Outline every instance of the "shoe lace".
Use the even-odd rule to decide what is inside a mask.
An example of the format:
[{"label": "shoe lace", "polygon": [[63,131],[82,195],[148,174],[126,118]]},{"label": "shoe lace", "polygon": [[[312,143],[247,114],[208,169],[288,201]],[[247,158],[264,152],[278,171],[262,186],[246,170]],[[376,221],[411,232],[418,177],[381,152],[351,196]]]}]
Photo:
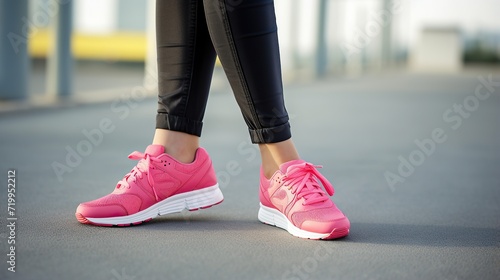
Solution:
[{"label": "shoe lace", "polygon": [[282,181],[283,184],[289,186],[289,188],[293,194],[297,194],[297,199],[304,198],[303,205],[309,205],[320,202],[323,202],[329,199],[325,194],[319,183],[320,182],[331,197],[335,193],[332,185],[316,168],[322,168],[322,166],[305,162],[303,163],[291,166],[287,171],[287,173],[283,176]]},{"label": "shoe lace", "polygon": [[123,179],[118,182],[117,187],[119,189],[123,187],[130,188],[130,183],[136,183],[137,178],[142,179],[146,174],[148,182],[151,187],[157,201],[160,201],[155,188],[151,170],[155,168],[152,162],[159,162],[163,161],[155,157],[154,157],[147,153],[142,153],[135,151],[129,155],[128,158],[134,160],[139,160],[138,164],[128,173],[124,177]]}]

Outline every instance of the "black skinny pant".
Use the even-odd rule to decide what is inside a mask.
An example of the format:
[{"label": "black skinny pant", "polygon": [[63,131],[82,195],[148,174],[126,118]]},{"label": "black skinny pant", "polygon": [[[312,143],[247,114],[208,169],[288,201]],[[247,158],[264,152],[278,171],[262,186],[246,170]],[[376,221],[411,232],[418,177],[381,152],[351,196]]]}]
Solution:
[{"label": "black skinny pant", "polygon": [[159,91],[159,106],[155,127],[201,136],[202,122],[208,97],[216,56],[218,55],[249,130],[252,143],[274,143],[289,139],[291,135],[287,112],[284,104],[278,41],[274,5],[273,0],[156,0],[156,21]]}]

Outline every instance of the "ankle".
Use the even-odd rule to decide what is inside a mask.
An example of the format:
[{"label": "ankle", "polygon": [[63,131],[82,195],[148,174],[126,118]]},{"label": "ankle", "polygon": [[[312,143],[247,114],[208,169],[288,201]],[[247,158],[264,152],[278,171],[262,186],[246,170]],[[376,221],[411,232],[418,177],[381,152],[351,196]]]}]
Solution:
[{"label": "ankle", "polygon": [[190,163],[194,161],[197,149],[199,148],[199,137],[185,133],[181,132],[167,130],[161,129],[156,129],[155,134],[153,141],[153,144],[162,145],[165,149],[165,153],[166,153],[178,161],[182,163]]},{"label": "ankle", "polygon": [[170,145],[164,146],[165,148],[165,153],[172,157],[176,160],[182,163],[186,164],[191,163],[194,161],[196,153],[198,146],[196,147],[183,147],[185,146],[177,147],[173,147]]},{"label": "ankle", "polygon": [[279,168],[279,167],[276,163],[272,162],[264,162],[263,160],[262,164],[262,168],[264,175],[267,178],[265,179],[270,179]]},{"label": "ankle", "polygon": [[282,142],[263,144],[259,144],[261,154],[262,162],[262,166],[264,174],[268,179],[278,170],[281,164],[294,160],[300,159],[299,155],[291,139],[289,139]]}]

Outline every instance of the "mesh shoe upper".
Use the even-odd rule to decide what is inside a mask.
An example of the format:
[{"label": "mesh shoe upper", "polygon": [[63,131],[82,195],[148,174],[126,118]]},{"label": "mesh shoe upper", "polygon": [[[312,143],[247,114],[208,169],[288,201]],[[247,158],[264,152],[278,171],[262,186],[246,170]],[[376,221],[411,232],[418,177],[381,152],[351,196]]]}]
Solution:
[{"label": "mesh shoe upper", "polygon": [[118,182],[113,192],[101,198],[80,204],[77,209],[77,213],[85,217],[100,218],[123,216],[134,214],[149,207],[154,204],[175,194],[192,191],[216,184],[216,177],[209,157],[206,151],[202,148],[198,149],[193,163],[187,164],[180,163],[168,155],[164,153],[164,147],[160,145],[149,145],[144,153],[134,152],[128,156],[131,159],[139,161],[137,165]]},{"label": "mesh shoe upper", "polygon": [[324,233],[330,232],[339,226],[339,222],[348,223],[347,219],[331,200],[330,196],[334,194],[334,189],[330,182],[316,169],[321,166],[316,166],[302,160],[294,160],[281,165],[279,169],[268,181],[261,170],[260,198],[261,203],[265,206],[276,209],[285,215],[289,221],[299,228],[307,231]]}]

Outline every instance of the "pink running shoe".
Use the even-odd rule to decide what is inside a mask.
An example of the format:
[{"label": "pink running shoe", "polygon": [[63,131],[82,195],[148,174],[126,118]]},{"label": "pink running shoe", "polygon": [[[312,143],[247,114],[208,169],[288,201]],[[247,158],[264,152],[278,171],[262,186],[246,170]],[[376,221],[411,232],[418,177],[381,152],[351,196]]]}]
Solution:
[{"label": "pink running shoe", "polygon": [[[258,217],[261,222],[279,227],[285,229],[292,235],[303,238],[316,239],[333,239],[343,237],[349,234],[350,223],[348,219],[335,205],[330,198],[334,193],[333,187],[325,177],[316,169],[322,166],[316,166],[302,160],[294,160],[281,165],[279,170],[268,180],[261,169],[260,190],[260,206]],[[329,195],[324,192],[319,183],[321,182]]]},{"label": "pink running shoe", "polygon": [[89,202],[81,203],[76,210],[76,217],[79,222],[101,226],[110,226],[114,225],[123,226],[136,225],[150,220],[160,215],[179,212],[185,209],[191,210],[203,209],[223,202],[223,196],[218,186],[215,173],[209,156],[203,148],[198,148],[194,162],[189,164],[180,163],[170,156],[164,153],[164,147],[160,145],[149,145],[144,153],[134,152],[128,156],[131,160],[139,160],[138,164],[119,182],[113,192],[101,198]]}]

